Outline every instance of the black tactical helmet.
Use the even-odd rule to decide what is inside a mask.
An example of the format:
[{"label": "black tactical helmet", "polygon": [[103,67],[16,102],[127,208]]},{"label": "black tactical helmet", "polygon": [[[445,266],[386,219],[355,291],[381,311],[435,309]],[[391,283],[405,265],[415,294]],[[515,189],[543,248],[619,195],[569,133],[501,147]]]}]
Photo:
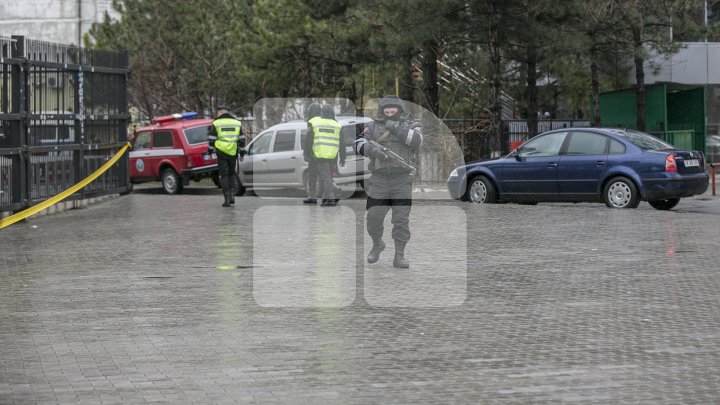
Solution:
[{"label": "black tactical helmet", "polygon": [[322,107],[321,117],[327,119],[335,119],[335,114],[333,106],[329,104],[324,104]]},{"label": "black tactical helmet", "polygon": [[313,118],[318,117],[321,115],[321,105],[316,102],[312,102],[308,107],[307,113],[308,117],[307,118],[308,120]]},{"label": "black tactical helmet", "polygon": [[395,107],[399,109],[399,113],[405,113],[402,100],[398,97],[394,95],[388,95],[383,97],[379,104],[379,113],[382,114],[382,109],[389,107]]}]

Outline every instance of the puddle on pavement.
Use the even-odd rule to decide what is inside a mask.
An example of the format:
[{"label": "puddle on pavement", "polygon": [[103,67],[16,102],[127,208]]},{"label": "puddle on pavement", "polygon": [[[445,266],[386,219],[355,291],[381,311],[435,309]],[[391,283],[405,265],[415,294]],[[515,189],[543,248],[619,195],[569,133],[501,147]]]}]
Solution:
[{"label": "puddle on pavement", "polygon": [[241,269],[254,268],[254,266],[252,265],[222,265],[214,267],[218,270],[225,271],[239,270]]}]

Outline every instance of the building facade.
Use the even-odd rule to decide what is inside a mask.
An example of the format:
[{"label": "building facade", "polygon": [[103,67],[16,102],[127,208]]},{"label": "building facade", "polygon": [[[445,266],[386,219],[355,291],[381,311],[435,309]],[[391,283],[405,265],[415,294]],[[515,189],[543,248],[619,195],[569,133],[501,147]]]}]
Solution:
[{"label": "building facade", "polygon": [[20,35],[37,40],[67,45],[83,46],[83,37],[89,30],[93,23],[103,21],[106,12],[111,18],[117,18],[117,13],[111,6],[112,0],[2,0],[0,4],[0,37],[9,37],[13,35]]}]

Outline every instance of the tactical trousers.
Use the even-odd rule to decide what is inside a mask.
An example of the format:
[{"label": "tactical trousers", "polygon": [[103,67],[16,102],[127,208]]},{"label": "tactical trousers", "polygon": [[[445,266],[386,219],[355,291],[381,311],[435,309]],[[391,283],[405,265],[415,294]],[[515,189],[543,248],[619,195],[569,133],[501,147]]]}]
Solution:
[{"label": "tactical trousers", "polygon": [[328,200],[335,199],[335,187],[332,175],[335,168],[336,159],[315,159],[315,161],[318,173],[322,181],[322,196],[323,200]]},{"label": "tactical trousers", "polygon": [[235,189],[234,191],[235,184],[236,168],[237,156],[231,156],[218,151],[217,153],[218,161],[218,170],[220,178],[221,188],[222,186],[225,202],[229,202],[233,200]]},{"label": "tactical trousers", "polygon": [[368,196],[366,208],[367,212],[367,230],[373,241],[379,241],[382,237],[384,230],[384,218],[391,209],[392,215],[391,221],[393,225],[392,234],[392,239],[398,241],[405,242],[409,241],[411,235],[409,227],[409,217],[411,209],[412,195],[412,177],[407,173],[384,173],[382,169],[373,172],[372,177],[368,180],[369,186],[367,192]]}]

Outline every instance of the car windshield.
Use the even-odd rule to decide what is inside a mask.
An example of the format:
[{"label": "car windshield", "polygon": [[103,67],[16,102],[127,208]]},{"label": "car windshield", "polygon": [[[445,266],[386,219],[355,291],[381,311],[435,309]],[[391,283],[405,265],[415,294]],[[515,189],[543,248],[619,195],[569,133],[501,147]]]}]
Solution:
[{"label": "car windshield", "polygon": [[643,132],[631,130],[627,130],[625,131],[617,131],[616,134],[621,136],[640,148],[647,150],[673,150],[675,147],[649,134]]},{"label": "car windshield", "polygon": [[208,141],[208,132],[209,126],[201,126],[199,127],[189,128],[185,128],[184,133],[186,140],[189,145],[194,145],[203,143]]}]

